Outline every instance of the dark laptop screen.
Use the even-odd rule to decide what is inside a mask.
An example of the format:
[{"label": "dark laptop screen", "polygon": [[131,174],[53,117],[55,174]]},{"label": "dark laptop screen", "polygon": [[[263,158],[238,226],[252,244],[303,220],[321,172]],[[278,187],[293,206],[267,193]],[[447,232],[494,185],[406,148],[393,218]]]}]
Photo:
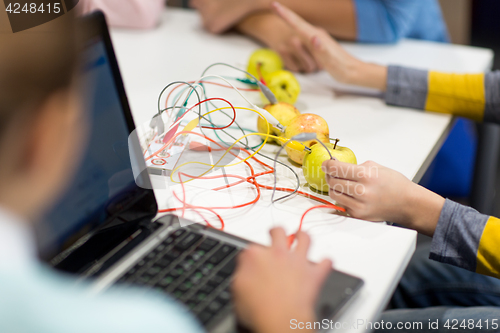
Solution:
[{"label": "dark laptop screen", "polygon": [[[90,127],[87,147],[73,181],[63,195],[62,199],[38,225],[37,235],[39,248],[42,258],[49,259],[73,244],[76,240],[110,220],[125,221],[140,217],[141,214],[129,214],[124,217],[124,211],[129,209],[148,190],[138,187],[135,182],[131,164],[128,144],[129,134],[131,130],[130,119],[126,119],[125,115],[130,116],[128,108],[124,111],[124,91],[120,94],[119,89],[123,87],[117,71],[116,62],[110,46],[105,43],[105,38],[109,39],[106,32],[104,36],[94,36],[87,40],[83,55],[82,77],[84,85],[84,95]],[[144,210],[156,210],[151,205]]]}]

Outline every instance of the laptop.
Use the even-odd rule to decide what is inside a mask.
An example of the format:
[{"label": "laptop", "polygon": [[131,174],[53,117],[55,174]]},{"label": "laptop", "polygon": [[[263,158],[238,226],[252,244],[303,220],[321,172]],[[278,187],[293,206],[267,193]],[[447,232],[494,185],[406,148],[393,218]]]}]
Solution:
[{"label": "laptop", "polygon": [[[104,16],[98,12],[82,19],[82,37],[84,41],[82,76],[84,81],[88,112],[91,130],[86,151],[74,179],[62,199],[38,224],[36,232],[40,257],[58,270],[78,275],[83,279],[92,279],[96,291],[102,292],[116,284],[140,286],[166,294],[185,304],[209,332],[234,332],[237,326],[233,310],[230,287],[238,253],[249,244],[244,239],[195,223],[182,227],[177,216],[169,215],[157,218],[158,208],[138,139],[135,135],[135,128]],[[358,278],[333,270],[324,285],[317,302],[316,311],[318,320],[336,318],[362,286],[363,282]]]}]

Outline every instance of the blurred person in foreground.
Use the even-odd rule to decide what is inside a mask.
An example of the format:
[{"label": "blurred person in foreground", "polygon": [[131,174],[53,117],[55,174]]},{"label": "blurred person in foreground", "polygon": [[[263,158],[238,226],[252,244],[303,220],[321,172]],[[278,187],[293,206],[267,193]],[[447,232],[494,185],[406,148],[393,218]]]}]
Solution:
[{"label": "blurred person in foreground", "polygon": [[[183,305],[163,295],[121,287],[116,287],[97,295],[90,292],[90,286],[85,283],[76,284],[76,279],[55,271],[38,260],[32,227],[57,200],[72,177],[78,177],[74,172],[86,144],[88,129],[88,116],[80,101],[77,70],[77,48],[75,44],[74,21],[70,13],[37,27],[13,34],[9,26],[6,12],[0,15],[0,125],[0,271],[0,332],[48,333],[93,332],[203,332],[202,327]],[[253,245],[241,254],[234,282],[234,298],[239,319],[257,332],[286,332],[291,318],[303,321],[314,321],[314,305],[321,286],[331,268],[331,262],[326,260],[315,266],[307,261],[309,238],[305,233],[299,233],[297,246],[293,251],[289,250],[284,229],[271,229],[272,246],[268,248]]]}]

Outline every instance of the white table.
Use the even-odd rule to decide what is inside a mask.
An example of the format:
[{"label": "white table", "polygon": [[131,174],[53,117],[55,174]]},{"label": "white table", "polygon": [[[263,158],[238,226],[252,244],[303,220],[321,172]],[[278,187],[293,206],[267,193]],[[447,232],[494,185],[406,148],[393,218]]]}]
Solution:
[{"label": "white table", "polygon": [[[415,181],[419,180],[445,139],[452,120],[450,116],[389,107],[372,91],[363,91],[363,95],[346,93],[351,88],[338,86],[325,72],[311,75],[298,75],[303,91],[296,105],[303,112],[318,113],[329,122],[331,137],[340,137],[342,145],[348,146],[356,153],[359,163],[372,160],[397,170]],[[148,122],[157,110],[157,97],[162,88],[172,80],[196,80],[207,65],[216,62],[224,62],[244,68],[250,53],[258,47],[253,41],[235,34],[215,36],[204,32],[195,12],[169,8],[164,14],[162,24],[156,30],[145,32],[113,29],[112,36],[135,121],[139,124]],[[304,227],[312,236],[311,261],[329,257],[334,261],[336,268],[363,278],[366,283],[357,299],[341,318],[344,323],[361,319],[374,322],[381,313],[414,251],[416,240],[416,232],[358,220],[315,210],[308,217]],[[389,63],[451,71],[483,72],[491,63],[493,55],[489,50],[416,41],[405,40],[397,45],[364,45],[344,44],[349,51],[363,59],[380,63]],[[269,205],[269,191],[264,191],[261,201],[254,206],[235,210],[220,211],[226,223],[226,231],[263,244],[270,242],[267,232],[273,225],[282,225],[289,233],[296,230],[301,213],[313,202],[300,196],[273,206]],[[246,201],[255,194],[249,187],[243,186],[224,192],[210,191],[217,182],[196,180],[187,187],[187,195],[192,203],[208,205],[233,204]],[[178,187],[174,186],[167,190],[156,190],[160,207],[177,205],[171,197],[171,190],[177,191]],[[210,88],[210,95],[224,97],[241,106],[247,106],[237,95],[228,90]],[[255,128],[256,115],[241,113],[238,118],[246,127]],[[282,174],[279,178],[279,185],[293,187],[293,178]],[[226,173],[249,174],[243,165],[227,168]],[[209,73],[240,76],[223,68],[215,68]],[[277,147],[265,146],[266,154],[274,154]],[[258,101],[258,95],[248,94],[249,98]],[[262,183],[270,183],[271,177],[263,178]],[[364,331],[363,326],[349,331]]]}]

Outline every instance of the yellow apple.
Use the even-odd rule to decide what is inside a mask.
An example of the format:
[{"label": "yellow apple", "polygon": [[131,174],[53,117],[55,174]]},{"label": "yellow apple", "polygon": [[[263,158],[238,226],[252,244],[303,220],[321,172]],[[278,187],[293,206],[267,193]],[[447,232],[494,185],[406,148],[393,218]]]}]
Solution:
[{"label": "yellow apple", "polygon": [[[290,104],[282,102],[275,104],[269,104],[264,107],[268,112],[272,115],[286,128],[291,122],[294,118],[300,115],[300,111]],[[258,117],[257,124],[257,128],[259,133],[267,133],[267,122],[260,117]],[[278,136],[283,136],[283,133],[275,127],[270,126],[270,134]],[[275,141],[273,138],[269,138],[267,142],[271,142]],[[276,141],[281,145],[281,141]]]},{"label": "yellow apple", "polygon": [[[275,96],[279,102],[285,102],[291,104],[295,103],[300,93],[301,89],[300,85],[293,73],[285,70],[278,70],[266,75],[265,78],[265,82],[267,86]],[[261,93],[262,100],[266,103],[268,99]]]},{"label": "yellow apple", "polygon": [[[329,187],[326,181],[326,176],[321,167],[323,162],[330,159],[330,155],[321,144],[317,143],[311,147],[311,152],[306,153],[302,167],[304,176],[311,188],[321,192],[329,192]],[[353,164],[357,164],[357,160],[355,155],[352,150],[346,147],[336,146],[331,143],[325,143],[334,158],[340,161]]]},{"label": "yellow apple", "polygon": [[[316,144],[318,139],[325,143],[329,142],[329,128],[327,123],[320,115],[305,113],[307,114],[302,114],[293,119],[287,127],[285,131],[285,137],[289,139],[298,134],[303,133],[317,133],[317,139],[303,142],[304,146],[310,147]],[[287,145],[285,149],[290,159],[298,164],[302,164],[306,152],[303,150],[297,150],[292,147]]]},{"label": "yellow apple", "polygon": [[266,78],[268,74],[283,69],[283,62],[279,54],[272,50],[268,49],[259,49],[253,52],[249,60],[247,71],[258,79]]}]

